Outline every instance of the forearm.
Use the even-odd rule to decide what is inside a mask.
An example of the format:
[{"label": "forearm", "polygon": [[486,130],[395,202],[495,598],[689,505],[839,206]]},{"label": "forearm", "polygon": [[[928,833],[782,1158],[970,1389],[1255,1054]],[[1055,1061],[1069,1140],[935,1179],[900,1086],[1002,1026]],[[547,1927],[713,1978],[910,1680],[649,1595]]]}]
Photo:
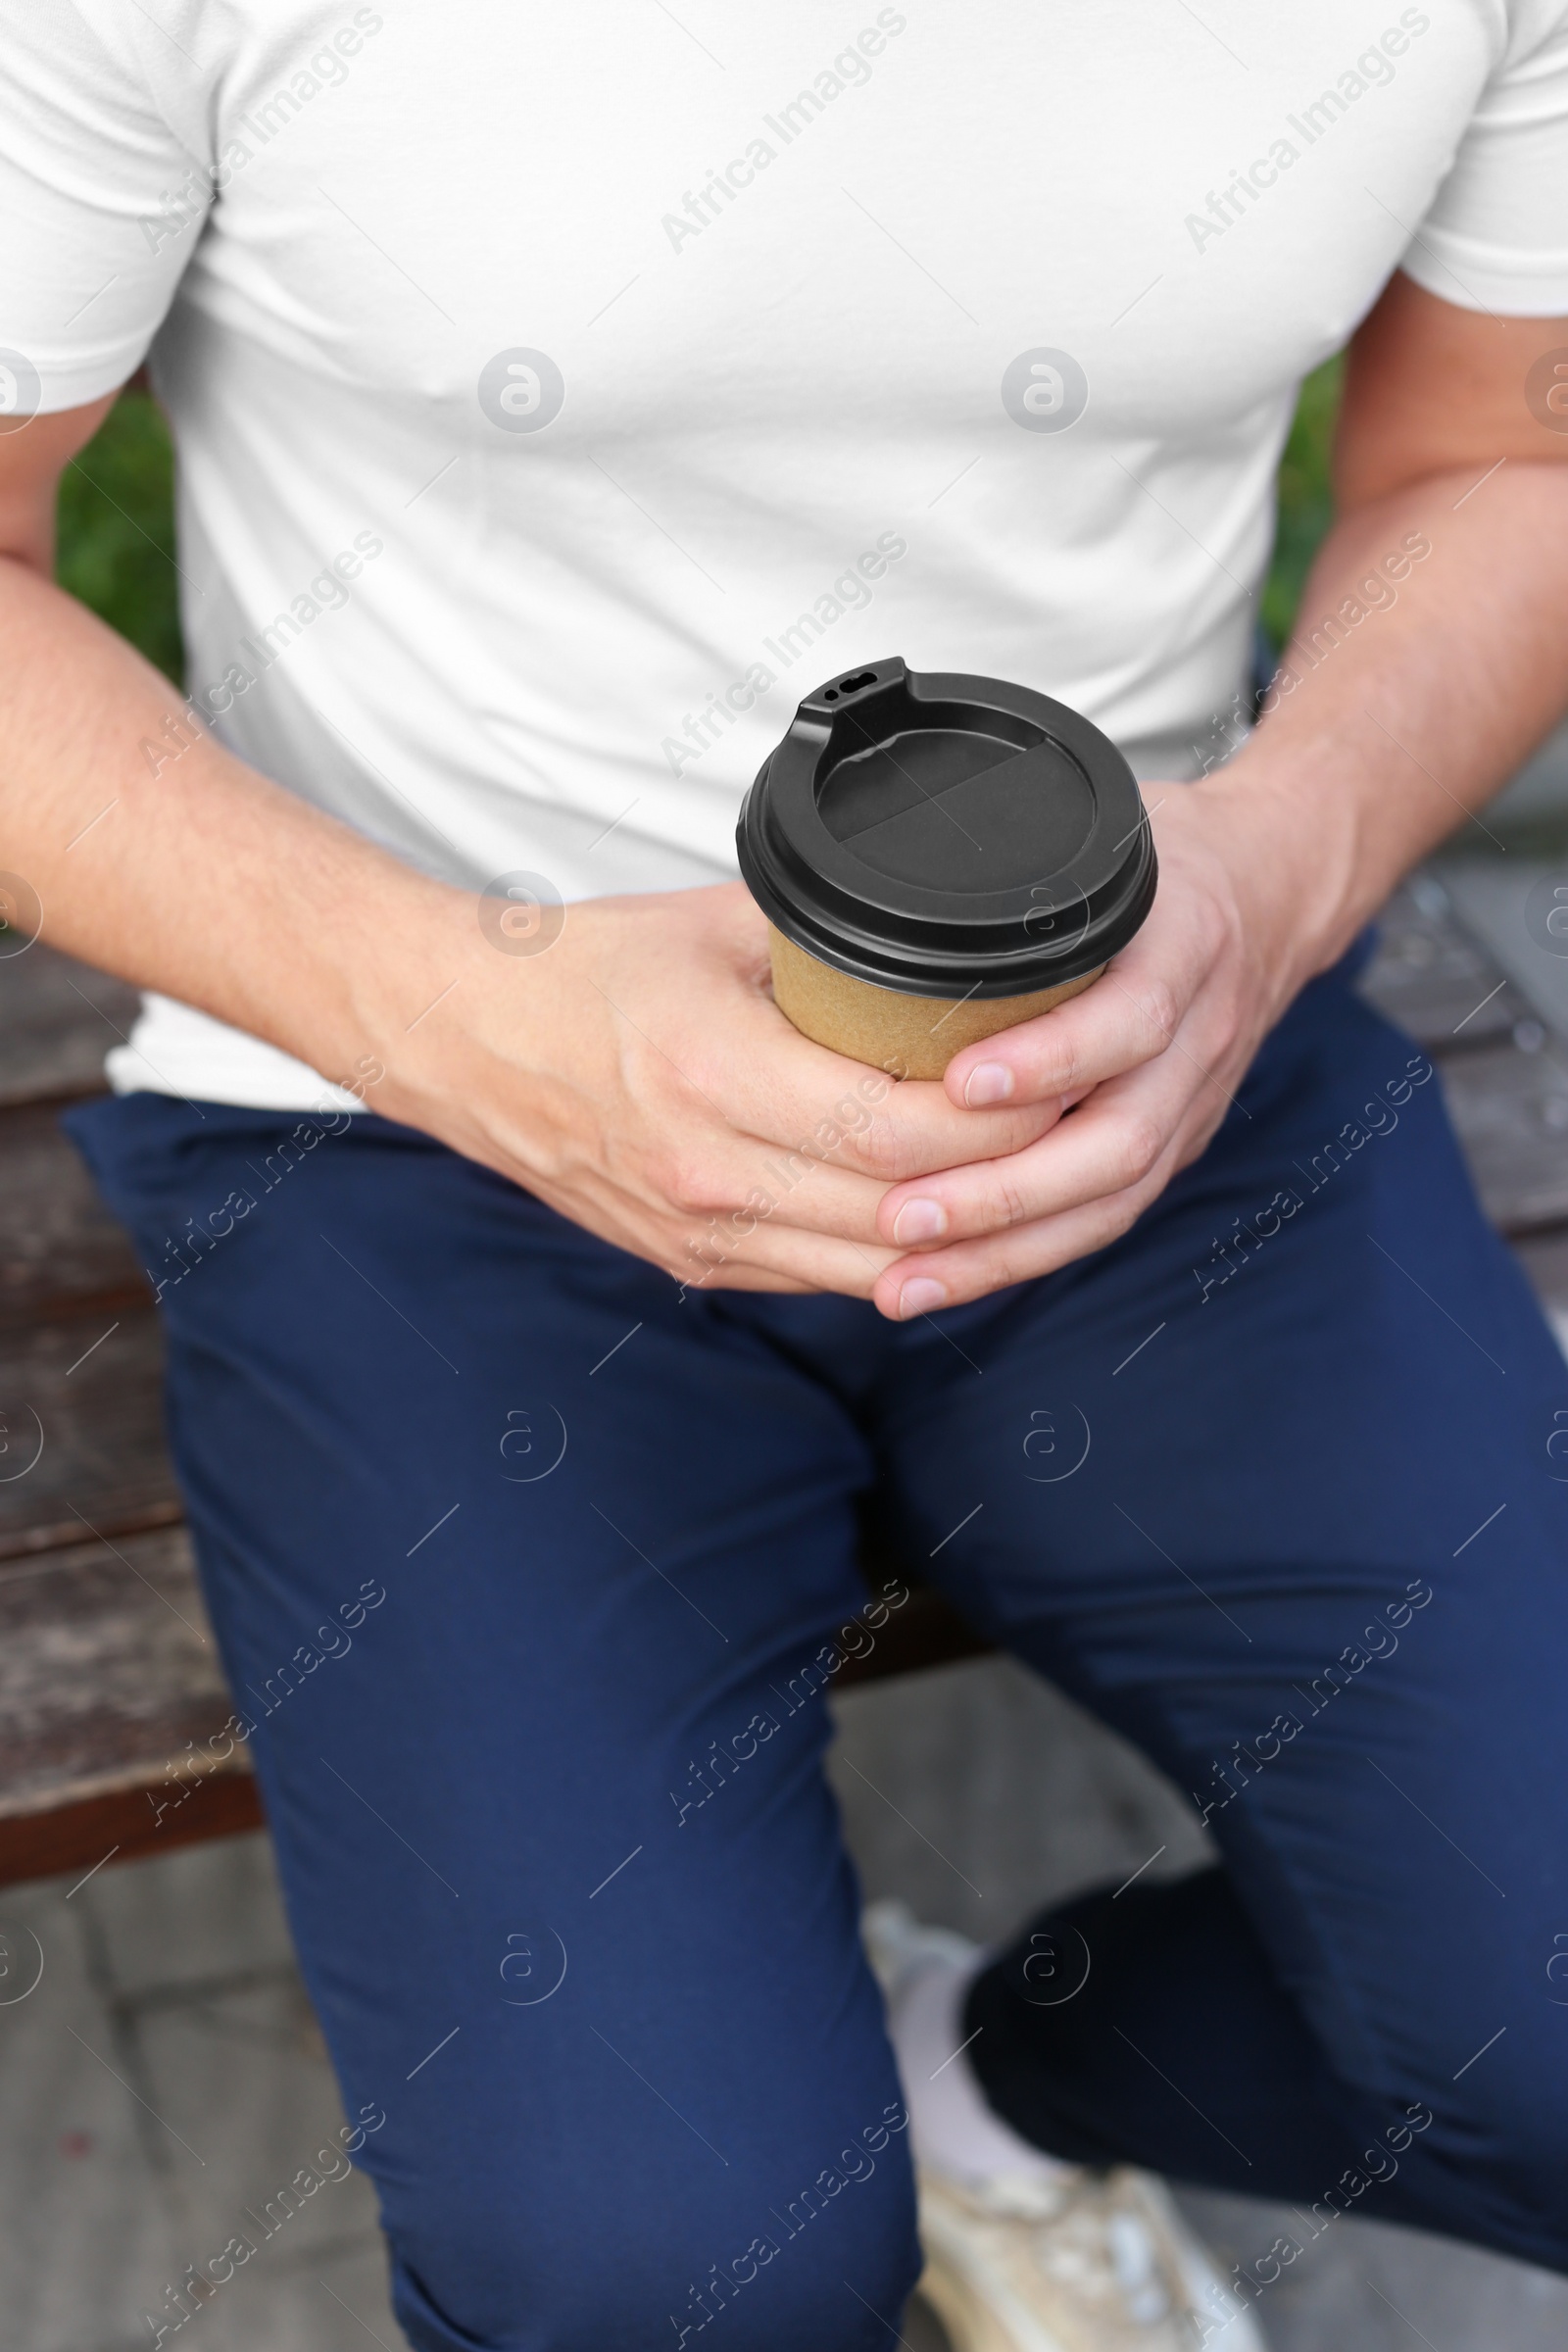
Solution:
[{"label": "forearm", "polygon": [[1352,512],[1329,534],[1305,587],[1297,629],[1255,733],[1236,760],[1198,788],[1223,806],[1250,850],[1254,884],[1285,965],[1286,996],[1338,956],[1408,868],[1498,790],[1568,705],[1568,466],[1509,462],[1476,487],[1476,470],[1435,473]]},{"label": "forearm", "polygon": [[186,716],[177,691],[111,631],[24,564],[0,558],[0,641],[7,653],[0,696],[0,861],[38,893],[44,939],[124,978],[174,996],[286,1049],[332,1077],[346,1072],[427,1001],[425,941],[452,921],[458,895],[426,880],[237,760]]}]

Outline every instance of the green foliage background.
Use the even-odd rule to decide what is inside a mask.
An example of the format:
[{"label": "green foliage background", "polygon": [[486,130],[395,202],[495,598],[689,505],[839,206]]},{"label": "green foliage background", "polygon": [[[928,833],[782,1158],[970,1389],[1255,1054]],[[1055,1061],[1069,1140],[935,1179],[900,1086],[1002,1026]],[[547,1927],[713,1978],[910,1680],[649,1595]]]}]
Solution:
[{"label": "green foliage background", "polygon": [[1262,622],[1277,651],[1288,639],[1307,572],[1319,544],[1334,517],[1330,479],[1330,456],[1343,383],[1344,358],[1335,358],[1304,380],[1278,477],[1279,520],[1273,559],[1262,600]]},{"label": "green foliage background", "polygon": [[123,392],[90,444],[63,474],[59,501],[57,575],[61,584],[126,637],[176,683],[181,682],[183,658],[178,619],[172,500],[172,454],[163,414],[148,393]]},{"label": "green foliage background", "polygon": [[[60,496],[60,582],[138,647],[177,684],[182,674],[172,501],[172,457],[162,414],[145,391],[125,392],[79,459],[66,471]],[[1329,453],[1344,366],[1336,359],[1305,380],[1280,472],[1280,528],[1262,605],[1263,625],[1277,647],[1284,642],[1314,552],[1331,519]]]}]

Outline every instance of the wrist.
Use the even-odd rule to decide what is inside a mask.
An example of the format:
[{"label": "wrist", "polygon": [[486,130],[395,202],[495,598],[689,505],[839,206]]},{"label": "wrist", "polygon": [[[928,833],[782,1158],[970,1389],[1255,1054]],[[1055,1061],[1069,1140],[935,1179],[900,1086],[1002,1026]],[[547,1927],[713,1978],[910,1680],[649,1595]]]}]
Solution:
[{"label": "wrist", "polygon": [[1356,800],[1328,782],[1338,764],[1331,747],[1315,746],[1309,757],[1283,758],[1253,738],[1235,760],[1188,789],[1201,796],[1225,851],[1253,949],[1278,1011],[1314,976],[1336,962],[1378,907],[1398,876],[1375,873]]},{"label": "wrist", "polygon": [[[428,1091],[430,1051],[440,1054],[443,1032],[438,1009],[460,987],[477,949],[482,947],[469,895],[392,861],[377,859],[377,869],[350,893],[352,915],[345,907],[334,926],[333,967],[327,996],[332,1007],[325,1033],[345,1071],[367,1056],[390,1079],[393,1093]],[[321,1073],[340,1082],[336,1068]]]}]

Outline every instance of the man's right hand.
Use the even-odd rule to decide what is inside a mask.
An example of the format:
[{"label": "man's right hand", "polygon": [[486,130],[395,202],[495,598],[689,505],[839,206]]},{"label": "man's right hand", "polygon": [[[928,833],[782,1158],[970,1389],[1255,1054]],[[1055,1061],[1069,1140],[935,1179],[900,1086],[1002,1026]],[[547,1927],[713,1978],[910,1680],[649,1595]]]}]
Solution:
[{"label": "man's right hand", "polygon": [[[7,864],[41,900],[46,941],[275,1044],[333,1080],[373,1058],[385,1066],[367,1106],[417,1126],[525,1187],[579,1224],[693,1283],[869,1294],[879,1272],[900,1253],[876,1239],[876,1207],[889,1183],[1021,1149],[1055,1122],[1054,1102],[965,1111],[934,1084],[897,1084],[798,1035],[768,995],[765,924],[741,885],[573,904],[544,954],[500,953],[480,923],[478,897],[429,880],[257,773],[181,719],[178,692],[49,578],[57,478],[113,404],[105,399],[0,435],[0,815]],[[151,766],[144,746],[172,739],[187,747]]]},{"label": "man's right hand", "polygon": [[[765,922],[740,883],[568,905],[559,935],[535,954],[500,952],[458,893],[427,929],[410,978],[407,956],[397,980],[398,1013],[366,1003],[362,1016],[387,1073],[367,1105],[418,1126],[514,1180],[578,1223],[697,1286],[834,1291],[863,1298],[898,1252],[877,1238],[876,1208],[890,1183],[1022,1149],[1059,1116],[1055,1103],[972,1111],[954,1105],[939,1085],[893,1080],[801,1037],[771,1002]],[[423,989],[433,1009],[412,1002]]]}]

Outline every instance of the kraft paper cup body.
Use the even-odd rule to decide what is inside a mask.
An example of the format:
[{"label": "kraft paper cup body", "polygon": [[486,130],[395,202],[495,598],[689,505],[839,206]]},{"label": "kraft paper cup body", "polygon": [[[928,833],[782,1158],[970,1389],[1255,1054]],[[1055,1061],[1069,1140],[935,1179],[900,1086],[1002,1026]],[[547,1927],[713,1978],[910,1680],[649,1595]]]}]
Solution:
[{"label": "kraft paper cup body", "polygon": [[741,873],[768,922],[775,1000],[781,1011],[811,1040],[899,1076],[936,1079],[960,1048],[1047,1011],[1087,988],[1137,930],[1152,905],[1158,870],[1138,785],[1117,748],[1082,714],[1027,686],[962,673],[913,673],[892,657],[829,682],[807,697],[746,796],[736,835]]},{"label": "kraft paper cup body", "polygon": [[1087,989],[1105,967],[1015,998],[958,1000],[902,994],[851,977],[812,956],[769,924],[774,1001],[794,1026],[813,1042],[902,1078],[940,1079],[952,1057],[962,1048],[1045,1012]]}]

